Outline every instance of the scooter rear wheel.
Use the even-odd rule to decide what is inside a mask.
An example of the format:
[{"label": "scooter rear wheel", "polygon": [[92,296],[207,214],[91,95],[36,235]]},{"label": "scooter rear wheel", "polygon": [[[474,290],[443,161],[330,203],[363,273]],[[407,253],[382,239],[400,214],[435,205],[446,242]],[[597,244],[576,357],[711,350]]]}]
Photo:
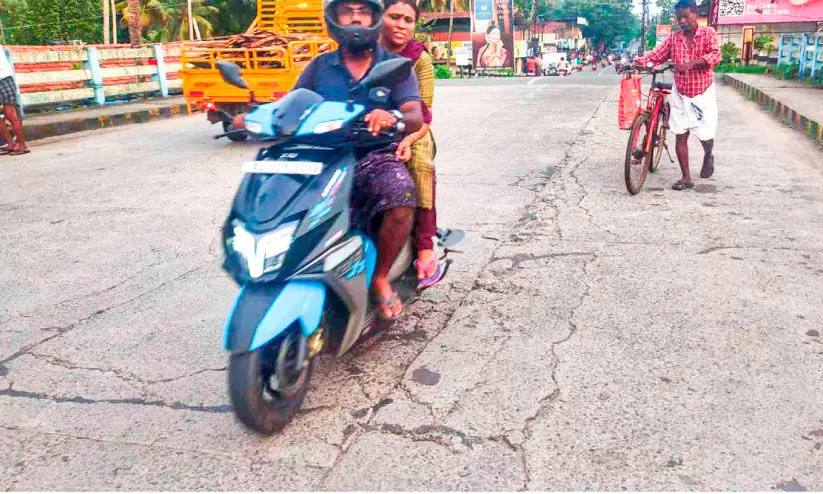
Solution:
[{"label": "scooter rear wheel", "polygon": [[252,352],[231,355],[228,373],[231,403],[237,417],[246,427],[262,435],[271,435],[279,431],[287,425],[299,409],[308,390],[313,368],[313,358],[309,360],[299,372],[295,368],[299,337],[297,331],[293,330],[289,334],[274,344]]}]

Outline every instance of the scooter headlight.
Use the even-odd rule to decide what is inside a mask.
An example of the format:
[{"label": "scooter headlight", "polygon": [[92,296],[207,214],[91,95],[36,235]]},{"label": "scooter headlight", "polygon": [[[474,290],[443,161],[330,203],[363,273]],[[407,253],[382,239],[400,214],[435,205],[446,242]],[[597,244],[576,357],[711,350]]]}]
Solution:
[{"label": "scooter headlight", "polygon": [[263,128],[262,124],[255,122],[246,122],[245,125],[247,131],[254,134],[260,134],[263,132]]},{"label": "scooter headlight", "polygon": [[226,240],[227,247],[235,252],[245,259],[250,277],[257,278],[263,275],[281,269],[286,254],[293,240],[295,231],[298,225],[297,221],[282,225],[272,232],[261,234],[253,234],[246,230],[243,224],[236,220],[232,224],[234,235]]},{"label": "scooter headlight", "polygon": [[313,134],[321,134],[330,132],[338,130],[342,127],[345,122],[345,119],[338,119],[340,120],[335,120],[318,123],[313,130]]}]

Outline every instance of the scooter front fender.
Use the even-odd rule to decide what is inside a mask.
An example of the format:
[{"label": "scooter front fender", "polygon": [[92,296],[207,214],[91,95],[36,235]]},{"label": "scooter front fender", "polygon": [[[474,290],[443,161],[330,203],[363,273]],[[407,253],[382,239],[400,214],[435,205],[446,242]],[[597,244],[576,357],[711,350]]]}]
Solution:
[{"label": "scooter front fender", "polygon": [[320,281],[294,280],[284,284],[248,285],[243,286],[228,317],[224,330],[224,347],[231,352],[243,352],[256,350],[276,338],[293,324],[298,323],[304,337],[311,336],[320,325],[326,298],[326,286]]}]

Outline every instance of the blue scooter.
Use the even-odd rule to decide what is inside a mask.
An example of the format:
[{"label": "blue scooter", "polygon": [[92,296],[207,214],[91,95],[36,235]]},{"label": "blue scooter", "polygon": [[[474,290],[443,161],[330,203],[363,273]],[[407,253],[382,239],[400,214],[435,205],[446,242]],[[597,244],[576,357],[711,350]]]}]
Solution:
[{"label": "blue scooter", "polygon": [[[309,388],[314,359],[323,349],[343,356],[362,337],[370,332],[378,320],[375,308],[369,303],[369,288],[376,264],[376,248],[373,240],[350,226],[350,203],[357,142],[396,142],[398,128],[373,137],[362,118],[372,109],[388,104],[390,92],[385,87],[410,76],[411,63],[399,58],[379,63],[352,91],[369,91],[369,104],[326,101],[318,94],[305,89],[294,90],[277,102],[258,106],[245,117],[245,133],[268,144],[258,151],[255,160],[244,164],[244,175],[223,229],[224,268],[241,287],[224,328],[224,347],[231,352],[228,374],[231,404],[239,420],[250,429],[267,436],[281,430],[297,412]],[[416,296],[417,279],[413,266],[414,253],[410,240],[391,269],[391,280],[404,303]],[[248,88],[236,64],[217,62],[223,79],[237,87]],[[461,230],[438,233],[440,245],[448,252],[463,236]]]}]

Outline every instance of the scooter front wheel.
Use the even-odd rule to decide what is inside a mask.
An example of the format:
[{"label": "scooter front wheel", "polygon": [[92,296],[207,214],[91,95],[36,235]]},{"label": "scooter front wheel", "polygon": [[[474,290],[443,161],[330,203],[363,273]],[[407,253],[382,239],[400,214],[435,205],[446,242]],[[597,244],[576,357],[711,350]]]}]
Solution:
[{"label": "scooter front wheel", "polygon": [[[227,136],[228,139],[234,142],[242,142],[248,140],[248,134],[244,132],[240,133],[234,133]],[[225,134],[231,131],[236,130],[231,123],[223,121],[222,126]]]},{"label": "scooter front wheel", "polygon": [[231,403],[237,417],[246,427],[262,435],[271,435],[279,431],[287,425],[299,409],[308,390],[313,368],[313,359],[309,359],[298,371],[296,364],[299,351],[299,331],[292,330],[289,334],[270,345],[252,352],[231,355],[228,373]]}]

